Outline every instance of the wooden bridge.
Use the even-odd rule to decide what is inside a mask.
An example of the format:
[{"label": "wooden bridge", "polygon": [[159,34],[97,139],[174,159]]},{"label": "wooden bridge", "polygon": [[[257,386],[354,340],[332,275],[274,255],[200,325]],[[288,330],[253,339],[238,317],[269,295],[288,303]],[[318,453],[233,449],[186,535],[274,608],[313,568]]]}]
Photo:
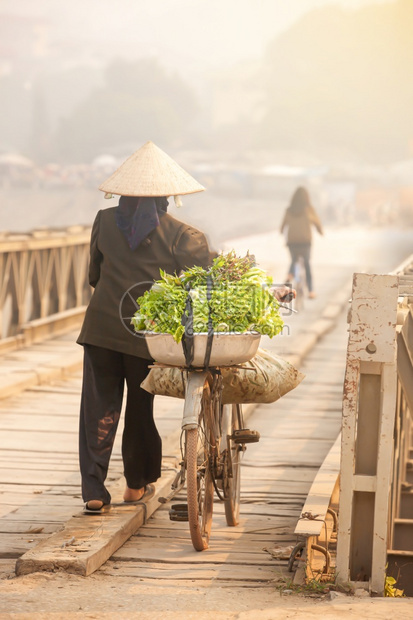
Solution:
[{"label": "wooden bridge", "polygon": [[[201,553],[192,550],[186,523],[170,522],[168,514],[171,501],[164,503],[160,499],[168,496],[179,458],[179,442],[182,402],[164,397],[156,397],[156,420],[163,439],[163,467],[155,498],[145,508],[124,506],[121,501],[123,487],[119,429],[108,478],[115,506],[107,516],[83,516],[77,458],[77,426],[81,379],[81,348],[74,344],[77,332],[61,323],[60,330],[49,329],[48,338],[19,339],[19,335],[7,336],[0,362],[0,499],[0,574],[3,578],[43,571],[49,572],[64,571],[81,575],[95,574],[110,581],[137,577],[140,583],[170,585],[195,583],[200,587],[226,587],[253,586],[265,590],[286,587],[292,580],[297,568],[307,569],[307,577],[334,574],[337,531],[339,450],[342,409],[343,383],[346,371],[347,323],[352,271],[348,266],[323,266],[318,298],[307,305],[300,315],[285,318],[290,328],[289,336],[261,343],[287,358],[307,375],[298,388],[274,404],[247,408],[248,425],[261,433],[261,442],[249,446],[242,465],[241,522],[236,528],[227,528],[222,507],[216,502],[209,550]],[[310,562],[292,558],[291,552],[300,540]]]}]

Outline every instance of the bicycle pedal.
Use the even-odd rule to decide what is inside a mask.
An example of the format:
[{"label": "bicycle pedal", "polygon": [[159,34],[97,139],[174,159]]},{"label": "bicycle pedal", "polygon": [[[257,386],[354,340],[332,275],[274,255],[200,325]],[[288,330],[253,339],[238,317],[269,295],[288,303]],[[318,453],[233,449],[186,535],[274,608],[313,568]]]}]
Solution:
[{"label": "bicycle pedal", "polygon": [[240,444],[255,443],[260,441],[260,435],[258,431],[247,429],[238,429],[240,430],[235,430],[231,438],[235,444]]},{"label": "bicycle pedal", "polygon": [[169,516],[170,520],[175,521],[188,521],[188,505],[186,504],[174,504],[176,505],[172,505],[169,511]]}]

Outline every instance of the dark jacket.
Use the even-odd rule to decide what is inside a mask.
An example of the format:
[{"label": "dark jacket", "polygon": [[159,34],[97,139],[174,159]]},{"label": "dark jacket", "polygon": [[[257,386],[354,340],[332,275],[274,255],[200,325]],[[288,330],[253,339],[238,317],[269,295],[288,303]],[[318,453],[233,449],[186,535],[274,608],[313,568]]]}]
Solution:
[{"label": "dark jacket", "polygon": [[90,251],[89,282],[95,289],[87,309],[83,325],[77,341],[80,344],[90,344],[109,349],[150,359],[144,339],[134,332],[129,320],[137,310],[136,299],[152,286],[153,281],[159,279],[161,269],[171,274],[196,265],[207,267],[216,254],[210,252],[205,235],[199,231],[165,213],[160,215],[160,224],[135,250],[131,250],[124,236],[117,227],[115,219],[116,206],[98,212],[92,229]]},{"label": "dark jacket", "polygon": [[312,233],[311,228],[313,224],[320,234],[323,234],[322,226],[319,218],[316,212],[312,206],[308,206],[302,213],[296,214],[289,208],[286,210],[280,230],[283,234],[284,227],[288,227],[287,240],[287,244],[292,244],[301,243],[310,244],[312,240]]}]

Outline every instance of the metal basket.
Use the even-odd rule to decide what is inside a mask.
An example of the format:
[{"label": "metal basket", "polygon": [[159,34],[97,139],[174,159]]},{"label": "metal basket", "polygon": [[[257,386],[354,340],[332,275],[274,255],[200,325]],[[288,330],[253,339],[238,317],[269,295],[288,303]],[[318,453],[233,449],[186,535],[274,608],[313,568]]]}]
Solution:
[{"label": "metal basket", "polygon": [[[261,336],[258,332],[237,333],[217,332],[213,338],[209,366],[231,366],[249,361],[257,353]],[[157,362],[175,366],[186,366],[185,357],[181,343],[177,343],[170,334],[145,331],[144,334],[150,354]],[[203,367],[204,364],[208,333],[199,333],[194,335],[194,358],[192,363],[193,367]]]}]

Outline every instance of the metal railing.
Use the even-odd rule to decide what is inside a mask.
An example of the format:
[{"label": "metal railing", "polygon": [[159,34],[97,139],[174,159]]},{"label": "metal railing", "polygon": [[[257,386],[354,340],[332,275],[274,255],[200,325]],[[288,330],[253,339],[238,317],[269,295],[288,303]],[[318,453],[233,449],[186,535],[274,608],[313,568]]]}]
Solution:
[{"label": "metal railing", "polygon": [[[90,297],[90,289],[88,278],[90,228],[78,226],[55,230],[50,229],[33,231],[27,234],[0,234],[0,348],[10,347],[25,335],[31,333],[31,338],[36,337],[32,327],[37,325],[39,329],[47,324],[57,326],[61,320],[66,326],[72,319],[77,324]],[[44,338],[45,333],[44,328],[42,332]]]}]

